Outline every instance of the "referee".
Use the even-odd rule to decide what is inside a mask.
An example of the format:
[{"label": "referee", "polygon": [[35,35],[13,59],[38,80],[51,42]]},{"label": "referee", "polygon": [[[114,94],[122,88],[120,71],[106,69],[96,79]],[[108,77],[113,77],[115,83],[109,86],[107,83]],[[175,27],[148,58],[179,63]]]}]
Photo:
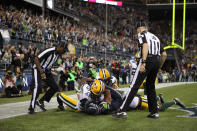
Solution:
[{"label": "referee", "polygon": [[[54,47],[46,49],[36,56],[35,56],[34,60],[33,71],[33,76],[35,84],[35,86],[33,90],[32,98],[30,104],[29,110],[29,114],[33,114],[35,113],[34,108],[35,110],[35,104],[39,106],[43,111],[47,111],[46,110],[44,106],[44,101],[45,101],[49,102],[53,95],[57,92],[58,88],[58,86],[55,81],[51,72],[51,69],[53,65],[59,57],[67,51],[68,51],[67,46],[68,45],[61,43],[63,44],[60,44],[56,47]],[[51,87],[48,90],[40,100],[37,100],[42,89],[41,85],[41,81],[43,80],[46,81],[48,87]]]},{"label": "referee", "polygon": [[140,49],[140,60],[138,65],[132,82],[130,86],[130,90],[128,91],[126,96],[125,99],[120,107],[120,108],[113,116],[118,118],[122,118],[127,117],[127,113],[126,112],[130,103],[131,103],[139,88],[141,84],[144,80],[146,78],[147,89],[147,93],[149,109],[150,114],[146,117],[151,118],[159,118],[159,114],[158,113],[156,96],[155,85],[155,81],[157,74],[158,70],[161,69],[162,66],[166,59],[167,55],[166,53],[160,45],[160,41],[157,36],[149,32],[148,31],[145,22],[141,22],[137,24],[137,28],[138,38],[139,44],[138,45]]}]

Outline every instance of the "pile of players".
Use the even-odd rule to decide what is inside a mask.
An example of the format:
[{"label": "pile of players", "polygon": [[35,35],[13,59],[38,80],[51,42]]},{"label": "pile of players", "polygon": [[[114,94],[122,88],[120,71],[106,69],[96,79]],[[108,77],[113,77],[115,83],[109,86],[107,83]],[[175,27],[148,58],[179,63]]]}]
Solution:
[{"label": "pile of players", "polygon": [[[119,88],[118,89],[117,80],[114,76],[113,77],[107,69],[100,69],[97,77],[94,81],[90,78],[82,78],[80,84],[79,88],[80,88],[77,93],[78,99],[77,101],[67,96],[63,93],[58,93],[57,98],[58,104],[59,104],[58,108],[61,110],[65,110],[64,104],[71,108],[76,112],[84,112],[91,115],[96,115],[103,114],[112,113],[117,111],[121,105],[126,95],[125,91],[124,91]],[[158,103],[158,107],[159,111],[164,111],[173,105],[177,105],[181,107],[181,108],[185,108],[185,106],[178,98],[174,98],[172,101],[166,102],[165,102],[162,94],[160,94],[157,98],[159,102]],[[129,110],[133,109],[140,110],[148,109],[148,102],[146,98],[145,98],[141,95],[137,94],[132,101],[129,106]],[[145,81],[141,86],[141,88],[145,88]]]}]

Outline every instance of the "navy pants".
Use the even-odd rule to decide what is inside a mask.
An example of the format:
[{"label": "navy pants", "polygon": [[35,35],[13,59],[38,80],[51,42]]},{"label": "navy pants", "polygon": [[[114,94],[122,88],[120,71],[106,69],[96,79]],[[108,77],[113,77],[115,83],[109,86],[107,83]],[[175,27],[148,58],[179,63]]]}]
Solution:
[{"label": "navy pants", "polygon": [[115,90],[108,86],[106,86],[106,89],[110,90],[112,100],[110,110],[113,111],[117,111],[115,110],[119,109],[120,105],[121,107],[122,102],[122,98],[119,92],[115,91]]}]

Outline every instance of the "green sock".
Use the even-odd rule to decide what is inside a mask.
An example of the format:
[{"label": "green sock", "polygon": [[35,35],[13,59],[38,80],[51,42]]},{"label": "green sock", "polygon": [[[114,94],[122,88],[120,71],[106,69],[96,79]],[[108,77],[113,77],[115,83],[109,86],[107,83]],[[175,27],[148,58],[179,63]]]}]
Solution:
[{"label": "green sock", "polygon": [[161,111],[164,111],[176,103],[173,101],[169,101],[171,102],[166,102],[162,104],[161,109]]}]

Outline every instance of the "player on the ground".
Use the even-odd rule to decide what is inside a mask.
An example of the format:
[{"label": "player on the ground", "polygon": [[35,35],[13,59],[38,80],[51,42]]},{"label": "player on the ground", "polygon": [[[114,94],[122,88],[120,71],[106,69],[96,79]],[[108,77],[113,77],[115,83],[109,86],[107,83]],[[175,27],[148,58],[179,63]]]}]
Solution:
[{"label": "player on the ground", "polygon": [[[174,98],[172,101],[164,102],[164,99],[162,94],[160,94],[157,98],[162,102],[158,103],[158,110],[160,111],[164,111],[170,107],[174,105],[177,105],[183,108],[185,108],[185,106],[178,98]],[[147,98],[138,94],[134,97],[134,98],[132,102],[130,103],[129,108],[130,109],[148,109],[148,102]],[[113,76],[109,77],[110,76],[110,72],[108,76],[108,74],[103,75],[103,76],[107,76],[108,80],[106,79],[104,80],[111,84],[111,87],[120,93],[123,99],[124,99],[126,92],[125,92],[121,90],[120,89],[116,83],[117,83],[117,79]],[[140,89],[146,89],[146,81],[145,81],[141,84]],[[102,72],[106,72],[108,73],[108,71],[104,71],[100,72],[101,76],[102,76],[103,73]],[[105,70],[107,69],[102,69]],[[102,78],[104,77],[100,77]]]},{"label": "player on the ground", "polygon": [[111,97],[110,90],[106,89],[106,87],[104,83],[100,80],[95,80],[92,84],[88,84],[86,83],[82,85],[81,86],[81,92],[79,100],[77,101],[69,97],[62,93],[59,93],[57,96],[57,100],[59,104],[58,108],[62,110],[64,110],[63,103],[70,107],[76,111],[80,111],[84,112],[88,114],[95,115],[100,114],[107,113],[114,108],[112,102]]},{"label": "player on the ground", "polygon": [[[174,105],[177,105],[181,107],[181,108],[185,108],[185,106],[183,102],[182,102],[177,98],[175,98],[171,101],[165,102],[162,94],[160,94],[159,97],[160,103],[158,103],[158,107],[157,105],[159,111],[164,111],[168,109],[170,107]],[[140,95],[136,95],[131,103],[130,102],[129,109],[133,109],[142,110],[148,109],[148,100],[142,96]]]}]

